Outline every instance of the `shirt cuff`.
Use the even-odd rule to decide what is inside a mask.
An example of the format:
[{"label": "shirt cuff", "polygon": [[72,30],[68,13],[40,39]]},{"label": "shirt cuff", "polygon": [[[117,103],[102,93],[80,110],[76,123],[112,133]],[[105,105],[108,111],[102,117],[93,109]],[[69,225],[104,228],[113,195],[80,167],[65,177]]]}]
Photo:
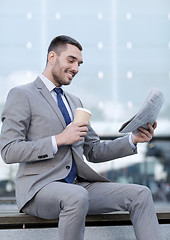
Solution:
[{"label": "shirt cuff", "polygon": [[132,140],[132,134],[130,134],[129,137],[129,142],[133,151],[135,151],[137,147],[137,144],[134,144]]},{"label": "shirt cuff", "polygon": [[58,145],[57,147],[55,136],[51,136],[52,144],[53,150],[53,154],[56,154],[58,150]]}]

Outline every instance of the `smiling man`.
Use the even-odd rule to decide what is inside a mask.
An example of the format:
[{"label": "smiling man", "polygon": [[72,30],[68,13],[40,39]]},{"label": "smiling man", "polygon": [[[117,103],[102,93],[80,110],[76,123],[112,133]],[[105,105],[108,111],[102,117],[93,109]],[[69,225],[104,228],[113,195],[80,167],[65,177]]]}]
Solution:
[{"label": "smiling man", "polygon": [[156,127],[156,123],[152,126],[148,124],[148,130],[140,128],[137,135],[132,135],[119,138],[113,141],[101,142],[98,136],[88,122],[83,122],[75,123],[72,121],[76,108],[83,107],[80,99],[62,90],[62,85],[69,85],[79,70],[79,66],[83,63],[82,56],[82,47],[77,41],[70,37],[66,36],[58,36],[52,40],[48,50],[47,63],[45,69],[41,75],[32,83],[14,88],[9,92],[2,116],[2,130],[0,138],[0,145],[2,158],[8,164],[19,163],[19,167],[16,178],[16,194],[17,204],[20,212],[24,212],[31,215],[47,219],[59,218],[59,230],[60,240],[84,240],[85,218],[87,214],[96,214],[114,211],[129,211],[134,228],[137,240],[162,240],[150,190],[147,187],[133,184],[126,184],[112,183],[107,179],[98,174],[85,163],[83,156],[84,154],[88,161],[97,163],[111,160],[135,154],[137,153],[137,143],[150,141],[154,133]]}]

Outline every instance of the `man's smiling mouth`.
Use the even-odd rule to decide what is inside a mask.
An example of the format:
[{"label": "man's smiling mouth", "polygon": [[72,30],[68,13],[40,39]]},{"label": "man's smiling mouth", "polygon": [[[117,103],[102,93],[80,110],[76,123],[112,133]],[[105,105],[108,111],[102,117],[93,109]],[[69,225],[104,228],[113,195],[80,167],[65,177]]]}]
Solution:
[{"label": "man's smiling mouth", "polygon": [[68,72],[67,73],[67,74],[70,79],[74,79],[72,78],[76,75],[74,73]]}]

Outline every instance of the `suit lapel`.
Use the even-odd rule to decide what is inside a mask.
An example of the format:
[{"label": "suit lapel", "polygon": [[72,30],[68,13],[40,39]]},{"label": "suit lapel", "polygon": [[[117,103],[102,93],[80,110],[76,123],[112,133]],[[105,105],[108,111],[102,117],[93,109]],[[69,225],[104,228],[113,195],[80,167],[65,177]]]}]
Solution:
[{"label": "suit lapel", "polygon": [[67,100],[71,109],[73,116],[74,118],[75,111],[77,107],[74,103],[74,101],[70,95],[66,92],[64,92],[65,97]]},{"label": "suit lapel", "polygon": [[62,114],[57,104],[51,95],[51,94],[45,85],[39,77],[34,81],[34,83],[36,87],[46,100],[52,108],[57,115],[64,128],[66,127],[66,124]]}]

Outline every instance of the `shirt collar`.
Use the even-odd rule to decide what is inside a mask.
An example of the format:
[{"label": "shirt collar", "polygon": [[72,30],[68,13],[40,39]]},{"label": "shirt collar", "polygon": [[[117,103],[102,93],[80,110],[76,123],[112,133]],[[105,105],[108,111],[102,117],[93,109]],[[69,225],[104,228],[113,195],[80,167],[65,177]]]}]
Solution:
[{"label": "shirt collar", "polygon": [[39,76],[40,78],[43,82],[47,88],[50,92],[54,90],[55,87],[56,89],[56,87],[45,75],[41,74]]}]

